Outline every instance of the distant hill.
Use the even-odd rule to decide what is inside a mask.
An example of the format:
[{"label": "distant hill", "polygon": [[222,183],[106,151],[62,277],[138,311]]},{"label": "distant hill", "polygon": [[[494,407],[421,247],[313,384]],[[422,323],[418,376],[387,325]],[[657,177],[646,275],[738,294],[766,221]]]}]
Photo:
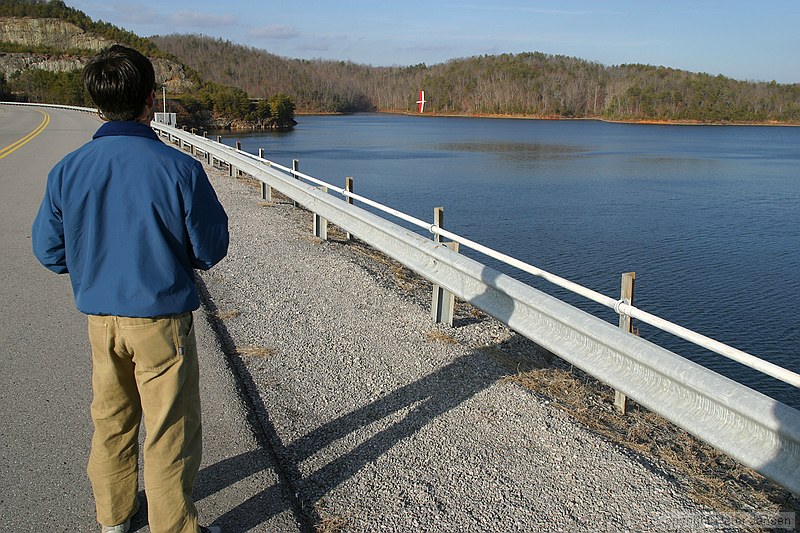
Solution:
[{"label": "distant hill", "polygon": [[395,88],[397,97],[394,105],[380,106],[375,100],[368,97],[361,87],[372,74],[374,69],[348,62],[308,61],[283,58],[263,50],[234,44],[228,41],[195,35],[151,36],[152,41],[161,49],[179,58],[209,80],[240,88],[256,99],[275,93],[285,93],[292,96],[299,109],[305,112],[350,112],[388,110],[406,110],[408,97],[415,89]]},{"label": "distant hill", "polygon": [[712,122],[717,123],[800,123],[800,84],[789,85],[772,82],[744,82],[725,77],[640,64],[608,66],[576,58],[538,53],[507,54],[456,59],[432,67],[423,64],[406,67],[373,67],[342,61],[285,59],[265,51],[199,35],[151,36],[160,49],[177,57],[210,80],[239,88],[256,97],[277,92],[291,94],[301,111],[336,112],[381,111],[413,111],[418,89],[426,89],[426,110],[438,114],[477,115],[519,115],[545,117],[605,118],[615,120]]}]

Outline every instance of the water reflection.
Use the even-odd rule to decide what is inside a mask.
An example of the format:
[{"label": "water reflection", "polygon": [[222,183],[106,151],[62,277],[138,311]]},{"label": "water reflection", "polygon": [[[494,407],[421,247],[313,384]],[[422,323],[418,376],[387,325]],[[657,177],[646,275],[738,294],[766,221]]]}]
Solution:
[{"label": "water reflection", "polygon": [[569,159],[586,152],[588,148],[570,145],[515,142],[459,142],[457,143],[443,143],[436,146],[436,150],[447,151],[454,151],[473,152],[491,154],[498,154],[504,160],[511,162],[520,162]]}]

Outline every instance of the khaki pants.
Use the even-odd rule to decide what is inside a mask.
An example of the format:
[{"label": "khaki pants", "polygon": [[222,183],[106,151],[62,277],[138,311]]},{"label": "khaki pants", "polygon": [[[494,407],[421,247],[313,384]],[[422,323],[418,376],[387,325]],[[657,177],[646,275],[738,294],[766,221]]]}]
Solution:
[{"label": "khaki pants", "polygon": [[161,318],[132,318],[112,316],[88,316],[88,326],[93,358],[93,397],[91,412],[95,430],[87,469],[95,497],[98,523],[109,526],[123,523],[134,512],[138,489],[138,437],[140,421],[144,414],[146,437],[144,448],[144,480],[148,503],[151,532],[198,533],[197,512],[191,497],[201,458],[201,422],[197,352],[191,313]]}]

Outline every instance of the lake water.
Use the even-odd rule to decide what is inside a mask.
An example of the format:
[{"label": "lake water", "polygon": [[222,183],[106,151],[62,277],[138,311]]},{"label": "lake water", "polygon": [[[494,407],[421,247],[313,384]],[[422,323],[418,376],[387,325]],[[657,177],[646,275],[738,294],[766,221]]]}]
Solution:
[{"label": "lake water", "polygon": [[[266,158],[289,167],[292,159],[299,159],[301,171],[343,188],[345,176],[354,176],[356,192],[425,220],[432,220],[433,207],[445,206],[445,228],[617,299],[621,272],[636,271],[635,306],[800,373],[800,319],[800,128],[772,127],[680,126],[615,124],[592,121],[548,121],[427,117],[368,114],[350,116],[301,116],[296,130],[286,133],[224,134],[227,145],[240,139],[243,149],[253,153],[264,147]],[[800,409],[800,391],[643,324],[636,324],[644,337]],[[467,251],[463,252],[611,322],[618,322],[615,313],[544,282]]]}]

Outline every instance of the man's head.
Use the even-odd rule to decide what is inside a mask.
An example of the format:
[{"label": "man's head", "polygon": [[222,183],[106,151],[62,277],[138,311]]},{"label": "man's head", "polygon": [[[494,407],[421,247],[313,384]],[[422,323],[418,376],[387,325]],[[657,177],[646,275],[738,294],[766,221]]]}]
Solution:
[{"label": "man's head", "polygon": [[152,101],[155,84],[155,76],[152,64],[146,57],[137,51],[120,45],[114,45],[103,50],[88,62],[83,71],[83,82],[94,102],[106,118],[113,121],[140,120],[147,111],[145,105],[152,107]]}]

